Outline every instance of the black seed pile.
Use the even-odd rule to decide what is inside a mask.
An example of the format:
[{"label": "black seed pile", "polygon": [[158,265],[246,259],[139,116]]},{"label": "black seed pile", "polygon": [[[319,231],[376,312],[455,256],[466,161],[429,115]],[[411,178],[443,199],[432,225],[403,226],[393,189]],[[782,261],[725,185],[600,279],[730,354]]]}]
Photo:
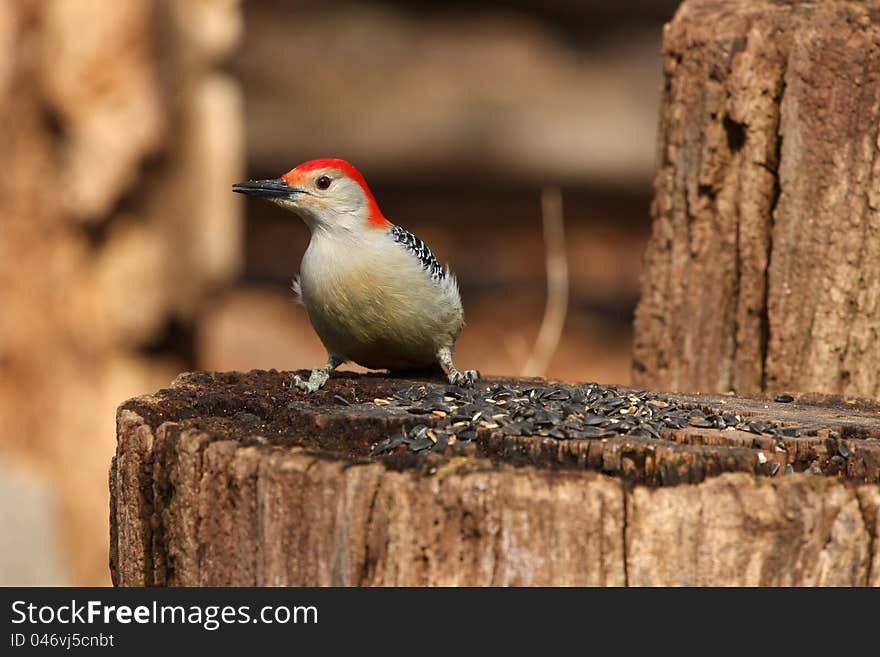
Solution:
[{"label": "black seed pile", "polygon": [[414,416],[432,417],[432,423],[421,423],[381,441],[372,450],[373,457],[392,451],[403,445],[412,452],[443,451],[447,446],[468,443],[477,439],[479,429],[495,430],[510,436],[543,436],[563,440],[584,440],[620,436],[639,436],[660,439],[662,429],[681,429],[687,426],[718,429],[733,428],[761,435],[774,436],[779,445],[783,436],[800,436],[800,427],[781,427],[778,423],[756,420],[731,413],[718,414],[706,409],[686,408],[660,394],[588,383],[582,386],[516,386],[504,384],[484,385],[468,388],[450,385],[416,385],[399,390],[389,397],[373,400],[376,405],[401,407]]}]

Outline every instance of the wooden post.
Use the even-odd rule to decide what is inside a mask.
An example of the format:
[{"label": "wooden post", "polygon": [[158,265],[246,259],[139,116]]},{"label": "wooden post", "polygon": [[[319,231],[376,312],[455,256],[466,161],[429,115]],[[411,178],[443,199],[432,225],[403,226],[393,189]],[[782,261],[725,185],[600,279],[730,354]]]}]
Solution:
[{"label": "wooden post", "polygon": [[[442,383],[344,375],[333,377],[324,389],[309,397],[286,386],[293,373],[257,372],[182,375],[170,389],[126,402],[118,412],[118,446],[111,470],[111,571],[116,585],[880,585],[880,404],[801,396],[789,402],[728,397],[668,396],[648,403],[750,418],[750,431],[712,428],[700,416],[683,429],[664,429],[660,437],[615,435],[593,439],[565,439],[516,433],[502,420],[480,424],[475,441],[426,454],[403,445],[371,457],[383,439],[421,424],[433,427],[450,419],[389,401],[411,385],[442,387]],[[518,389],[546,391],[546,381],[504,381]],[[771,436],[766,427],[770,421],[792,429]]]},{"label": "wooden post", "polygon": [[633,376],[636,385],[688,391],[810,391],[880,397],[880,24],[880,2],[835,0],[820,2],[686,0],[665,30],[663,48],[665,78],[659,127],[658,168],[652,212],[654,225],[642,279],[642,297],[636,313]]}]

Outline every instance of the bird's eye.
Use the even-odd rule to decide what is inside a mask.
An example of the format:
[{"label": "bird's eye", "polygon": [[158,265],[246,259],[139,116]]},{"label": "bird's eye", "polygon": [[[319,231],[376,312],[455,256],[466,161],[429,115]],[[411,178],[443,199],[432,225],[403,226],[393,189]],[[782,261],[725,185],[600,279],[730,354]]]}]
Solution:
[{"label": "bird's eye", "polygon": [[323,175],[318,178],[315,183],[317,188],[321,190],[326,190],[331,184],[332,180],[329,176]]}]

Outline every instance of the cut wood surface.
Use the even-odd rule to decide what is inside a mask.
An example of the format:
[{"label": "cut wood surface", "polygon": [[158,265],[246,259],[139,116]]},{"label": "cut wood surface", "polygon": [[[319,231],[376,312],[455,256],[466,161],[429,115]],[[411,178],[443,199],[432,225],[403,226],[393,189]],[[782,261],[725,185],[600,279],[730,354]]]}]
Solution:
[{"label": "cut wood surface", "polygon": [[[458,392],[439,381],[418,381],[377,376],[338,375],[314,396],[287,388],[293,373],[252,371],[248,373],[182,374],[169,389],[125,402],[118,411],[118,449],[111,468],[111,571],[116,585],[879,585],[880,576],[877,536],[880,502],[880,404],[817,395],[770,398],[665,395],[535,380],[485,381],[476,392]],[[686,428],[662,427],[658,435],[611,435],[596,439],[554,438],[546,434],[564,425],[537,422],[534,435],[513,434],[515,415],[553,414],[557,404],[566,409],[565,426],[604,412],[618,396],[633,403],[606,413],[663,408],[689,420]],[[519,408],[476,423],[472,440],[463,440],[471,425],[453,426],[459,405],[489,402],[499,408]],[[455,430],[463,437],[440,450],[400,436],[423,435],[427,426],[434,441]],[[701,426],[726,416],[750,430]],[[430,412],[427,399],[448,400],[447,411]]]},{"label": "cut wood surface", "polygon": [[641,296],[635,320],[633,381],[646,387],[705,392],[812,391],[880,398],[880,113],[880,1],[827,0],[822,2],[686,0],[665,30],[663,44],[665,82],[659,126],[652,237],[646,255]]}]

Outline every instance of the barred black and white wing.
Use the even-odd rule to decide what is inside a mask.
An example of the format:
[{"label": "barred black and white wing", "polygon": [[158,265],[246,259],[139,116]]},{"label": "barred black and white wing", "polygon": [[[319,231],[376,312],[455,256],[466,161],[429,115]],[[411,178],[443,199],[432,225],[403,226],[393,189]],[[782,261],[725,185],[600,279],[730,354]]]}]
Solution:
[{"label": "barred black and white wing", "polygon": [[410,253],[419,260],[423,268],[431,277],[435,282],[441,282],[446,278],[447,272],[440,264],[429,248],[422,240],[412,233],[399,226],[395,225],[390,228],[390,233],[394,240],[405,248]]},{"label": "barred black and white wing", "polygon": [[294,292],[295,302],[301,305],[305,305],[303,299],[302,293],[301,278],[299,274],[293,277],[291,284],[291,290]]}]

